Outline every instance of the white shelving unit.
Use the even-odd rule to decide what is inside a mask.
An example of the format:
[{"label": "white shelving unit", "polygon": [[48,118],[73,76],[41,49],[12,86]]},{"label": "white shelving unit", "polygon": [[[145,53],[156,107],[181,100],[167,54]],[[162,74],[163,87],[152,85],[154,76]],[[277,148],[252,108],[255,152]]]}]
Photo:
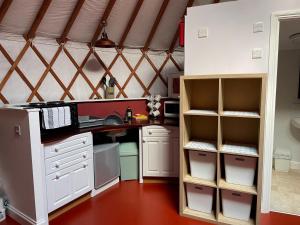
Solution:
[{"label": "white shelving unit", "polygon": [[[239,75],[220,75],[182,76],[181,82],[180,145],[180,214],[187,217],[207,221],[211,223],[220,224],[258,225],[260,216],[262,171],[263,135],[265,90],[266,74],[241,74]],[[226,182],[225,173],[224,157],[226,154],[257,158],[257,165],[255,179],[253,186],[247,186],[234,184]],[[249,221],[238,220],[224,216],[222,205],[221,190],[226,190],[249,194],[253,196],[253,202],[251,208],[251,215]],[[191,176],[189,163],[189,150],[215,153],[217,160],[216,164],[217,170],[216,179],[212,181],[197,178]],[[191,209],[187,205],[186,184],[192,184],[214,188],[215,191],[213,209],[212,213],[205,213]]]}]

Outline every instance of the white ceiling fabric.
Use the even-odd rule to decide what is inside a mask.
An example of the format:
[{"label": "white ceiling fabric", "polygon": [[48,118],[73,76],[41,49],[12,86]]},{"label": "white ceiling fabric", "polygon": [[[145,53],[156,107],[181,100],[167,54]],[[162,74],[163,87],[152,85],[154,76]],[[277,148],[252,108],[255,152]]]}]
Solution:
[{"label": "white ceiling fabric", "polygon": [[[0,25],[0,32],[6,32],[21,35],[26,34],[30,28],[42,4],[43,0],[13,0],[13,1]],[[109,0],[86,0],[83,5],[78,16],[75,21],[69,33],[68,38],[73,41],[87,43],[91,41]],[[71,14],[75,7],[77,0],[52,0],[52,1],[36,33],[37,36],[52,38],[59,38],[63,31]],[[128,47],[143,47],[155,20],[163,1],[161,0],[145,0],[142,5],[139,12],[127,37],[124,45]],[[183,14],[188,0],[170,0],[156,32],[150,46],[151,49],[168,49],[170,45],[178,25],[179,20]],[[118,43],[122,35],[137,2],[137,0],[117,0],[107,21],[108,23],[107,29],[110,39]],[[214,0],[196,0],[194,5],[214,3]],[[0,0],[1,5],[4,0]]]}]

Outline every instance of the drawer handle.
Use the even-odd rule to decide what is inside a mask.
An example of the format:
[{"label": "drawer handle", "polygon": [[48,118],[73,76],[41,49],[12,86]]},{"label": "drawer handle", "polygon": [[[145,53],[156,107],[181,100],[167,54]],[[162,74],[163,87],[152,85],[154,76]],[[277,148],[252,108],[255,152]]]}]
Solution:
[{"label": "drawer handle", "polygon": [[236,161],[245,161],[245,159],[243,158],[235,158]]},{"label": "drawer handle", "polygon": [[242,195],[238,193],[232,193],[233,197],[234,196],[240,197]]},{"label": "drawer handle", "polygon": [[83,155],[84,160],[86,157],[87,159],[87,154],[85,152]]},{"label": "drawer handle", "polygon": [[86,140],[83,140],[82,143],[85,144],[86,144]]},{"label": "drawer handle", "polygon": [[59,150],[58,148],[57,148],[54,149],[57,154]]},{"label": "drawer handle", "polygon": [[149,135],[152,135],[152,133],[153,132],[149,131]]},{"label": "drawer handle", "polygon": [[60,167],[60,163],[58,162],[56,162],[55,165],[56,168],[59,168]]},{"label": "drawer handle", "polygon": [[83,168],[86,168],[88,165],[88,163],[84,163],[83,166]]},{"label": "drawer handle", "polygon": [[60,174],[58,172],[56,175],[56,176],[57,181],[60,177]]},{"label": "drawer handle", "polygon": [[195,187],[195,189],[202,190],[204,189],[201,187]]}]

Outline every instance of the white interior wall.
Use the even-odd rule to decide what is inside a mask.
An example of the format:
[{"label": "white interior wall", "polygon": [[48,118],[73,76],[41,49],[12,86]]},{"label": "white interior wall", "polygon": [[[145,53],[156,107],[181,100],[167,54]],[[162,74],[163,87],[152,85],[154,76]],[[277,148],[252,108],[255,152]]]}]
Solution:
[{"label": "white interior wall", "polygon": [[[267,73],[274,68],[269,68],[270,48],[271,21],[272,13],[275,12],[300,9],[300,1],[296,0],[237,0],[239,1],[228,2],[217,4],[189,8],[186,18],[185,53],[185,75],[211,74],[226,73]],[[263,177],[262,212],[270,212],[271,164],[271,160],[270,153],[273,149],[265,149],[265,155]],[[253,33],[253,24],[258,22],[263,22],[264,27],[263,32]],[[260,48],[263,56],[259,59],[252,59],[252,52],[254,48]],[[201,28],[208,28],[208,38],[198,38],[198,32]],[[272,132],[273,122],[266,120],[266,130]],[[265,146],[272,146],[270,136],[265,133],[266,139]],[[267,108],[267,117],[272,117],[272,109]],[[272,108],[273,99],[268,92],[268,97],[271,102],[267,102]],[[271,81],[269,76],[268,81]]]},{"label": "white interior wall", "polygon": [[[272,12],[283,10],[290,10],[300,8],[300,1],[294,0],[239,0],[217,4],[194,7],[188,9],[188,13],[186,19],[185,52],[185,73],[190,75],[199,74],[234,73],[268,73],[270,28],[271,16]],[[257,33],[253,33],[253,24],[257,22],[264,22],[264,32]],[[255,48],[262,48],[263,55],[261,59],[252,59],[252,50]],[[200,28],[208,28],[208,38],[198,38],[198,32]]]},{"label": "white interior wall", "polygon": [[295,118],[300,116],[300,101],[297,97],[298,93],[299,78],[300,60],[300,50],[281,50],[279,53],[278,69],[277,82],[276,107],[275,121],[274,144],[274,149],[279,148],[289,149],[292,154],[292,166],[300,165],[300,132],[296,129],[291,126],[291,119]]}]

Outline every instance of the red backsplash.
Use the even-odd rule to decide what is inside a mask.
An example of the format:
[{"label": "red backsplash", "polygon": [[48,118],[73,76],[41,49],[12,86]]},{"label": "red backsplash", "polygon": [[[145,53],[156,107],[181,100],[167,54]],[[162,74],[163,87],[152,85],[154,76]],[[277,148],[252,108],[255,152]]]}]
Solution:
[{"label": "red backsplash", "polygon": [[87,115],[104,117],[110,114],[117,112],[123,116],[125,115],[125,110],[126,112],[127,107],[129,107],[133,110],[133,114],[139,113],[148,115],[146,103],[146,100],[142,99],[143,100],[131,100],[125,101],[127,100],[113,101],[93,102],[83,103],[79,103],[78,106],[78,115],[82,116]]},{"label": "red backsplash", "polygon": [[[133,110],[133,114],[141,114],[148,115],[147,100],[143,99],[139,99],[141,100],[118,100],[106,101],[90,102],[86,102],[78,103],[78,115],[80,116],[84,116],[88,115],[92,116],[105,117],[108,115],[113,114],[117,111],[122,117],[125,116],[125,112],[128,107],[129,107]],[[160,101],[161,105],[160,109],[159,109],[161,114],[159,115],[163,116],[164,108],[164,101],[169,100],[171,100],[167,98],[165,98]]]}]

